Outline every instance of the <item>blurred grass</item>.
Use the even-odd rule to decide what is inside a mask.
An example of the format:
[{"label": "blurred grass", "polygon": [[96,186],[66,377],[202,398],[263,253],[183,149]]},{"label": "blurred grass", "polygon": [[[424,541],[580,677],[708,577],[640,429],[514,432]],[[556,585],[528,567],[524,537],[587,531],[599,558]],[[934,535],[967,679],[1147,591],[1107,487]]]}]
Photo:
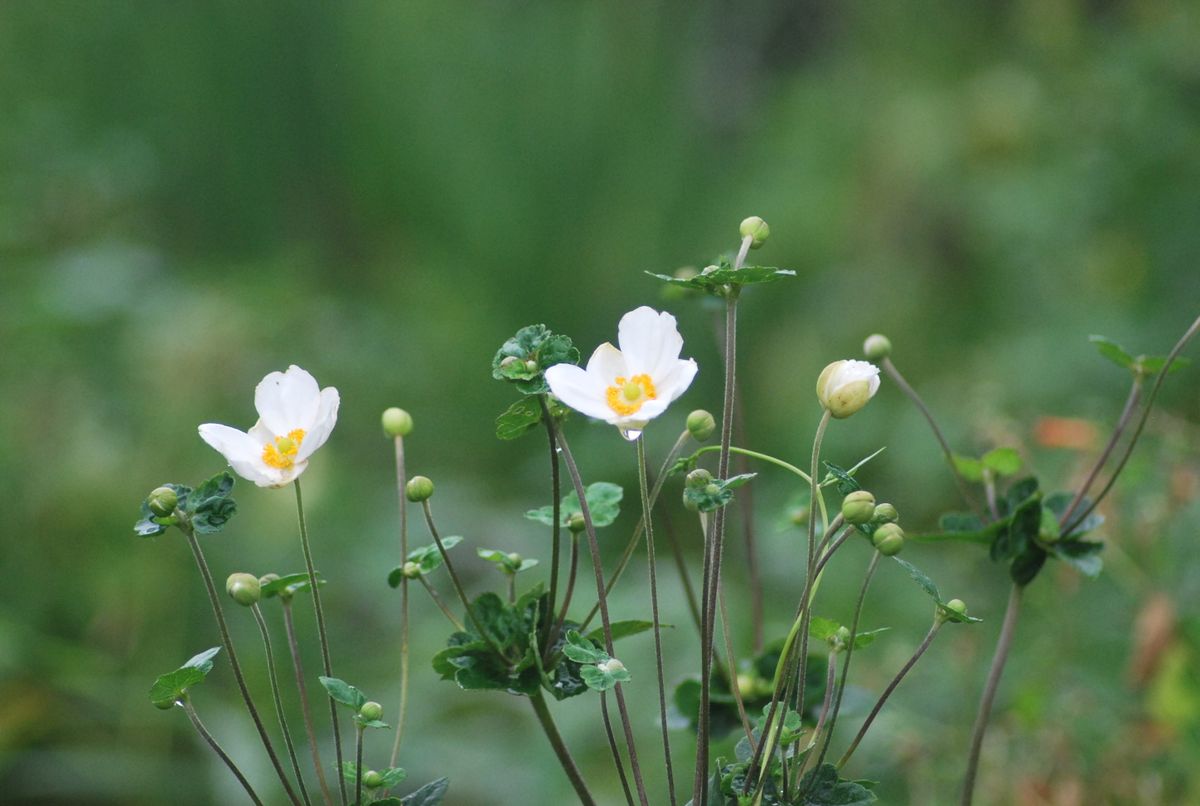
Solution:
[{"label": "blurred grass", "polygon": [[[393,4],[8,3],[0,7],[0,356],[0,482],[6,495],[0,583],[0,790],[11,803],[207,803],[238,799],[236,786],[176,718],[147,706],[151,680],[216,640],[200,587],[179,540],[138,541],[129,531],[140,497],[163,480],[196,481],[221,467],[192,431],[202,421],[251,425],[251,386],[268,371],[297,362],[343,393],[340,427],[305,478],[318,563],[328,577],[337,671],[386,703],[395,699],[397,602],[382,580],[396,553],[389,449],[376,428],[383,407],[402,404],[416,417],[410,468],[435,478],[444,530],[548,559],[545,537],[519,515],[549,500],[540,441],[497,442],[491,420],[512,398],[486,371],[494,349],[520,325],[542,320],[589,351],[636,304],[660,304],[656,284],[640,272],[706,262],[735,243],[736,222],[754,212],[773,226],[762,260],[800,270],[800,282],[745,295],[740,366],[751,447],[804,458],[816,417],[811,382],[829,359],[854,355],[868,331],[892,335],[897,358],[964,451],[1011,443],[1060,488],[1081,474],[1088,454],[1038,447],[1033,428],[1041,413],[1111,423],[1125,391],[1122,375],[1094,355],[1085,335],[1100,331],[1138,352],[1163,352],[1196,314],[1200,244],[1200,20],[1187,2],[859,3],[629,4],[443,3]],[[1175,376],[1110,508],[1108,572],[1094,583],[1055,573],[1033,588],[985,760],[982,803],[1180,803],[1198,799],[1197,571],[1188,547],[1196,529],[1198,386],[1194,368]],[[1005,597],[1003,581],[980,553],[919,547],[910,557],[988,622],[946,635],[898,695],[855,763],[890,803],[941,803],[953,798],[973,709]],[[458,692],[434,679],[425,662],[444,638],[436,612],[417,601],[413,721],[402,762],[415,782],[449,774],[453,803],[565,802],[570,793],[519,700]],[[919,417],[887,384],[870,410],[829,436],[834,461],[890,446],[866,478],[916,525],[955,505],[953,488]],[[299,569],[290,495],[239,486],[242,515],[208,546],[216,573]],[[897,628],[857,670],[865,687],[880,687],[924,630],[925,606],[904,578],[881,576],[865,618]],[[790,482],[767,473],[756,485],[774,635],[794,596],[796,536],[772,529]],[[661,456],[688,406],[719,407],[719,362],[707,310],[671,302],[701,376],[649,445]],[[227,676],[213,675],[198,707],[258,781],[269,780]],[[594,711],[578,700],[555,710],[589,780],[608,802],[616,797]],[[571,434],[585,474],[633,486],[633,457],[604,429],[575,424]],[[1124,669],[1137,644],[1133,616],[1161,595],[1173,614],[1149,678],[1131,685]],[[665,570],[675,677],[691,669],[687,614]],[[829,614],[848,611],[859,571],[852,558],[831,577]],[[252,624],[237,624],[247,666],[261,673]],[[615,604],[626,615],[642,612],[640,585],[629,585]],[[636,713],[654,713],[650,687],[633,690]],[[733,564],[730,601],[745,601],[744,576]],[[475,590],[494,580],[471,568]],[[611,542],[634,523],[627,511]]]}]

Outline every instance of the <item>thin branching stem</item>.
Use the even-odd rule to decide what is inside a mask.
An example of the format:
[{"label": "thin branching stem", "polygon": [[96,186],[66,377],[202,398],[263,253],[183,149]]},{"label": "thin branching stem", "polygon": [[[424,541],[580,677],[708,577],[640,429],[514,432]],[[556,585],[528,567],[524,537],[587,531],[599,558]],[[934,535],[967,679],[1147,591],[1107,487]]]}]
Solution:
[{"label": "thin branching stem", "polygon": [[251,608],[263,640],[274,704],[277,711],[277,716],[300,792],[306,806],[312,806],[306,787],[288,725],[279,688],[278,677],[268,627],[258,604],[254,603]]},{"label": "thin branching stem", "polygon": [[551,646],[557,637],[560,627],[555,621],[554,616],[557,606],[559,578],[559,568],[561,561],[560,531],[561,523],[561,494],[560,469],[558,457],[558,448],[551,423],[552,416],[545,395],[539,395],[538,399],[547,432],[551,473],[552,519],[551,532],[552,553],[548,603],[545,612],[545,622],[542,628],[541,643],[547,656]]},{"label": "thin branching stem", "polygon": [[472,626],[481,638],[487,642],[495,653],[501,657],[507,657],[506,654],[496,642],[490,632],[484,629],[475,612],[466,593],[465,589],[449,556],[442,539],[433,519],[430,501],[427,499],[422,502],[423,512],[428,529],[438,548],[454,589],[465,609],[466,615]]},{"label": "thin branching stem", "polygon": [[262,801],[230,756],[226,753],[200,720],[189,699],[185,697],[178,702],[183,707],[196,731],[233,774],[256,806],[263,806]]},{"label": "thin branching stem", "polygon": [[[296,478],[293,483],[295,493],[301,541],[317,623],[324,673],[326,677],[334,677],[333,673],[326,628],[307,527],[299,478]],[[341,770],[343,766],[343,759],[339,724],[336,703],[332,697],[328,697],[330,715],[333,732],[337,764],[337,770]],[[343,777],[339,775],[339,784],[344,806],[348,800],[347,788]]]},{"label": "thin branching stem", "polygon": [[280,597],[284,615],[285,630],[287,637],[305,728],[309,743],[314,767],[322,794],[327,806],[332,806],[333,798],[325,776],[323,763],[320,758],[319,749],[308,698],[301,656],[297,639],[291,605],[291,595]]},{"label": "thin branching stem", "polygon": [[[398,760],[406,720],[410,669],[409,579],[402,575],[401,584],[400,667],[400,688],[399,707],[396,730],[388,767],[395,767]],[[403,436],[396,435],[394,441],[398,507],[399,505],[400,562],[404,563],[408,559],[407,498],[405,491],[407,480]]]},{"label": "thin branching stem", "polygon": [[364,729],[362,725],[356,725],[356,745],[355,790],[355,796],[354,805],[362,804],[363,770],[363,764],[362,760],[363,752],[363,739]]},{"label": "thin branching stem", "polygon": [[193,530],[183,514],[177,511],[176,516],[181,530],[187,539],[204,582],[213,612],[218,625],[222,643],[230,662],[240,693],[272,764],[290,800],[295,806],[299,806],[299,801],[280,762],[247,686],[223,613],[212,575],[201,548]]},{"label": "thin branching stem", "polygon": [[613,730],[607,704],[606,692],[601,691],[599,700],[601,713],[606,735],[613,759],[625,797],[627,806],[633,806],[634,802],[627,775],[625,771],[617,741]]},{"label": "thin branching stem", "polygon": [[649,497],[645,452],[644,435],[635,440],[637,457],[640,495],[643,513],[642,520],[645,525],[652,626],[654,636],[656,669],[660,709],[660,721],[663,743],[664,758],[670,804],[677,804],[667,716],[667,703],[665,686],[659,608],[657,586],[656,560],[653,529],[652,508]]},{"label": "thin branching stem", "polygon": [[545,701],[543,693],[540,688],[529,698],[541,726],[555,753],[583,806],[595,806],[595,802],[576,764],[559,732]]},{"label": "thin branching stem", "polygon": [[659,506],[659,517],[669,542],[691,617],[698,631],[701,627],[701,617],[699,607],[682,548],[676,535],[667,507]]},{"label": "thin branching stem", "polygon": [[1123,408],[1111,435],[1103,450],[1079,489],[1059,519],[1060,529],[1067,524],[1088,493],[1103,467],[1106,464],[1130,420],[1139,400],[1143,377],[1139,374],[1135,374],[1131,387]]}]

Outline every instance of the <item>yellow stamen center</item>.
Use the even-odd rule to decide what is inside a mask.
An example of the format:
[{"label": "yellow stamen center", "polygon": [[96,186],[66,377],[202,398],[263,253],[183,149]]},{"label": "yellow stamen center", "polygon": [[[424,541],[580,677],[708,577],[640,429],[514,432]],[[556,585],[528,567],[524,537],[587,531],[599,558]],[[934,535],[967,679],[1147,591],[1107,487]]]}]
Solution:
[{"label": "yellow stamen center", "polygon": [[655,387],[650,377],[644,373],[627,378],[621,376],[616,378],[613,385],[608,386],[606,390],[606,402],[610,409],[622,416],[628,416],[637,412],[647,400],[653,400],[657,396]]},{"label": "yellow stamen center", "polygon": [[272,443],[268,443],[263,447],[262,460],[268,466],[279,469],[290,469],[294,464],[296,455],[305,435],[305,431],[301,429],[294,429],[285,436],[277,436]]}]

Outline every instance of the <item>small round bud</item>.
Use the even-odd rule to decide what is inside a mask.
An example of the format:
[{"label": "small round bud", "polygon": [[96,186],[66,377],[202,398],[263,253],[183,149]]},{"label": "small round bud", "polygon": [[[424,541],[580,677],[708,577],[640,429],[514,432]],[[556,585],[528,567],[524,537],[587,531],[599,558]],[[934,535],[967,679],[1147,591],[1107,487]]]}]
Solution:
[{"label": "small round bud", "polygon": [[625,670],[626,668],[622,661],[616,658],[611,658],[608,660],[597,664],[597,668],[601,671],[609,674],[613,674]]},{"label": "small round bud", "polygon": [[397,407],[390,407],[382,413],[382,426],[386,435],[393,438],[409,436],[413,429],[413,420],[410,414],[406,411]]},{"label": "small round bud", "polygon": [[689,414],[686,421],[687,430],[696,441],[703,442],[709,439],[715,431],[716,423],[712,414],[706,410],[698,409]]},{"label": "small round bud", "polygon": [[960,616],[967,616],[967,607],[964,601],[956,598],[945,603],[945,608],[950,611]]},{"label": "small round bud", "polygon": [[757,682],[755,676],[749,673],[738,673],[736,680],[740,695],[744,698],[752,698],[756,692],[757,686]]},{"label": "small round bud", "polygon": [[837,630],[827,639],[831,647],[835,651],[844,649],[850,644],[851,636],[849,629],[844,626],[839,626]]},{"label": "small round bud", "polygon": [[865,357],[870,361],[879,361],[889,356],[891,352],[892,346],[890,340],[885,336],[881,334],[872,334],[864,341],[863,350]]},{"label": "small round bud", "polygon": [[842,505],[842,513],[844,520],[848,523],[856,525],[868,523],[875,516],[875,499],[872,493],[864,490],[860,490],[849,493],[844,499]]},{"label": "small round bud", "polygon": [[380,720],[383,715],[383,708],[380,703],[372,701],[368,701],[361,706],[358,713],[363,720],[370,721]]},{"label": "small round bud", "polygon": [[[259,577],[259,581],[260,589],[265,587],[280,578],[278,574],[273,573],[269,573]],[[277,593],[270,593],[262,592],[262,597],[270,598],[271,596],[278,595]]]},{"label": "small round bud", "polygon": [[904,534],[901,528],[894,523],[886,523],[876,529],[872,537],[872,543],[879,553],[885,556],[894,556],[902,551],[904,544]]},{"label": "small round bud", "polygon": [[407,499],[411,502],[418,503],[423,502],[432,497],[434,489],[433,482],[427,477],[418,475],[409,480],[405,489]]},{"label": "small round bud", "polygon": [[170,487],[162,486],[153,490],[148,497],[147,502],[152,513],[159,517],[167,517],[173,513],[178,503],[177,493]]},{"label": "small round bud", "polygon": [[524,366],[526,371],[530,373],[536,373],[539,369],[539,364],[534,359],[526,360]]},{"label": "small round bud", "polygon": [[515,356],[508,356],[501,360],[499,367],[503,371],[513,371],[522,360]]},{"label": "small round bud", "polygon": [[363,774],[362,779],[363,786],[369,789],[375,789],[381,787],[384,782],[383,776],[378,771],[370,770]]},{"label": "small round bud", "polygon": [[418,579],[421,575],[421,568],[419,564],[413,561],[409,561],[404,563],[401,570],[403,576],[408,579]]},{"label": "small round bud", "polygon": [[511,552],[507,554],[507,560],[510,565],[515,567],[520,565],[524,559],[518,552]]},{"label": "small round bud", "polygon": [[709,471],[702,468],[698,468],[688,473],[685,482],[687,487],[697,489],[703,488],[711,482],[713,477]]},{"label": "small round bud", "polygon": [[227,578],[226,589],[228,594],[240,605],[249,606],[258,602],[261,597],[261,587],[259,579],[254,575],[247,573],[234,573]]},{"label": "small round bud", "polygon": [[699,504],[690,496],[685,492],[682,497],[682,502],[685,508],[690,511],[695,512],[699,512]]},{"label": "small round bud", "polygon": [[586,528],[586,521],[581,513],[575,513],[570,516],[567,523],[567,527],[570,532],[577,534],[583,532]]},{"label": "small round bud", "polygon": [[752,239],[751,248],[756,249],[762,246],[769,236],[770,232],[769,227],[763,219],[757,216],[752,216],[743,220],[740,225],[739,230],[740,235],[744,238],[748,237]]},{"label": "small round bud", "polygon": [[719,494],[721,490],[720,486],[715,483],[709,483],[703,488],[705,493],[710,496],[714,496]]},{"label": "small round bud", "polygon": [[881,523],[893,523],[898,521],[899,517],[897,509],[891,504],[886,502],[877,505],[874,510],[873,519]]},{"label": "small round bud", "polygon": [[797,506],[790,511],[789,516],[790,522],[795,526],[804,526],[808,521],[810,509],[806,506]]}]

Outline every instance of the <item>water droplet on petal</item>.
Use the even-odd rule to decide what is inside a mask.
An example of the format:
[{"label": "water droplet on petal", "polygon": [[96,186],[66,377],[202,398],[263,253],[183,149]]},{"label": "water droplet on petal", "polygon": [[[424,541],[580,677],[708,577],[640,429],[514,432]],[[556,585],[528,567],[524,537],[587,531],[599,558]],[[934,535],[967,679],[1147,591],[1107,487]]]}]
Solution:
[{"label": "water droplet on petal", "polygon": [[619,427],[619,431],[622,437],[628,441],[635,441],[644,433],[639,429],[630,429],[622,427]]}]

